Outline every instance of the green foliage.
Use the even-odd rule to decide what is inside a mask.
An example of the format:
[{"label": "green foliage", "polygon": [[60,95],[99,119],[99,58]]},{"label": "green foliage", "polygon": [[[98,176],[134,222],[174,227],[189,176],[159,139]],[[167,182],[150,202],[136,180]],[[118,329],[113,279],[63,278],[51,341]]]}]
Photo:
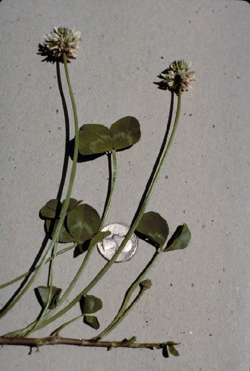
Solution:
[{"label": "green foliage", "polygon": [[[63,203],[60,202],[56,199],[51,199],[42,207],[39,213],[41,218],[44,219],[54,219],[56,216],[59,217],[63,205],[65,201],[63,201]],[[66,215],[75,207],[81,203],[83,201],[77,201],[76,199],[72,198],[71,198],[69,202],[69,204]]]},{"label": "green foliage", "polygon": [[83,322],[87,325],[97,330],[100,326],[98,319],[96,316],[85,315],[83,318]]},{"label": "green foliage", "polygon": [[167,223],[165,219],[161,217],[161,215],[155,212],[148,212],[143,215],[143,216],[136,230],[136,232],[138,236],[146,241],[151,244],[158,247],[163,246],[168,236],[169,232],[169,228]]},{"label": "green foliage", "polygon": [[[39,214],[42,219],[45,220],[45,231],[48,236],[52,239],[58,223],[61,211],[64,202],[63,200],[63,204],[56,199],[51,199],[42,207]],[[59,242],[61,243],[65,243],[74,242],[73,238],[68,231],[66,227],[65,222],[60,231],[59,238]],[[70,200],[66,215],[75,207],[80,203],[82,202],[72,198]]]},{"label": "green foliage", "polygon": [[128,148],[132,146],[140,140],[141,134],[140,129],[140,125],[137,119],[131,116],[127,116],[117,121],[111,125],[110,129],[103,125],[97,124],[86,124],[81,127],[79,131],[79,153],[84,156],[90,156],[104,154],[107,152],[114,150],[123,150]]},{"label": "green foliage", "polygon": [[179,356],[179,353],[173,345],[169,344],[168,347],[169,353],[173,355],[174,356]]},{"label": "green foliage", "polygon": [[[45,222],[45,231],[51,240],[53,237],[58,224],[59,219],[47,219]],[[74,242],[74,238],[70,235],[66,228],[65,223],[63,224],[60,230],[59,236],[59,240],[57,240],[61,243],[67,243]]]},{"label": "green foliage", "polygon": [[57,209],[59,214],[61,210],[61,203],[59,203],[57,199],[51,199],[41,208],[40,213],[40,217],[43,219],[51,219],[55,218],[56,214]]},{"label": "green foliage", "polygon": [[[34,289],[34,290],[38,301],[42,308],[44,308],[47,304],[49,297],[49,292],[50,288],[45,286],[40,286]],[[51,299],[48,308],[51,309],[55,308],[59,299],[62,289],[52,286]]]},{"label": "green foliage", "polygon": [[83,315],[84,314],[90,314],[94,313],[98,311],[102,308],[102,300],[92,295],[85,295],[87,296],[82,296],[80,300],[80,307]]},{"label": "green foliage", "polygon": [[[78,201],[72,198],[69,204],[63,226],[60,231],[59,238],[59,242],[62,243],[77,242],[78,244],[82,244],[86,241],[91,240],[98,231],[100,224],[100,217],[96,210],[87,204],[81,204],[82,201]],[[64,202],[64,200],[62,204],[57,201],[59,200],[49,200],[46,204],[40,211],[41,218],[45,220],[45,230],[47,235],[52,239],[57,226],[59,221],[60,213]]]},{"label": "green foliage", "polygon": [[72,210],[67,216],[66,221],[67,228],[70,234],[76,242],[80,243],[88,240],[92,238],[92,236],[96,234],[99,228],[101,220],[99,215],[96,210],[87,204],[81,204]]},{"label": "green foliage", "polygon": [[172,237],[170,239],[167,244],[167,247],[163,250],[166,251],[171,251],[175,250],[184,249],[188,246],[191,239],[191,233],[187,225],[185,224],[178,226]]},{"label": "green foliage", "polygon": [[122,150],[130,147],[139,141],[140,137],[141,137],[140,126],[139,121],[134,117],[129,116],[122,118],[111,125],[110,131],[111,131],[113,142],[113,149],[116,150]]},{"label": "green foliage", "polygon": [[[76,199],[72,198],[70,198],[69,204],[66,215],[68,215],[69,212],[82,203],[82,200],[78,201]],[[62,203],[62,207],[64,205],[65,199]]]},{"label": "green foliage", "polygon": [[177,343],[175,342],[169,341],[168,343],[163,345],[162,348],[162,353],[164,358],[168,358],[169,357],[169,353],[173,355],[174,356],[179,356],[179,352],[176,350],[175,346],[180,344],[181,343]]},{"label": "green foliage", "polygon": [[80,154],[85,155],[101,154],[112,150],[112,138],[110,133],[110,129],[109,129],[103,125],[95,124],[85,124],[80,128],[79,135],[79,150]]},{"label": "green foliage", "polygon": [[97,329],[100,327],[99,322],[96,316],[88,315],[99,311],[102,307],[102,300],[92,295],[85,295],[87,296],[82,296],[80,300],[80,307],[82,314],[84,314],[83,318],[83,322],[89,326],[95,329]]}]

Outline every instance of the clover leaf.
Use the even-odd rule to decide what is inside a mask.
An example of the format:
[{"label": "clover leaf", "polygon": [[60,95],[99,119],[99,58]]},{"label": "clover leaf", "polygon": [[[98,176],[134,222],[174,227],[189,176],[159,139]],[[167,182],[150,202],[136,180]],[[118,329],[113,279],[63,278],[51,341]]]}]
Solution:
[{"label": "clover leaf", "polygon": [[136,233],[138,237],[155,246],[160,247],[158,246],[163,246],[168,236],[169,230],[169,229],[168,225],[166,221],[159,213],[153,212],[152,211],[144,214],[138,225],[136,229]]},{"label": "clover leaf", "polygon": [[191,233],[187,225],[185,224],[178,226],[172,237],[169,240],[167,244],[167,247],[163,250],[166,251],[171,251],[175,250],[184,249],[188,246],[191,239]]}]

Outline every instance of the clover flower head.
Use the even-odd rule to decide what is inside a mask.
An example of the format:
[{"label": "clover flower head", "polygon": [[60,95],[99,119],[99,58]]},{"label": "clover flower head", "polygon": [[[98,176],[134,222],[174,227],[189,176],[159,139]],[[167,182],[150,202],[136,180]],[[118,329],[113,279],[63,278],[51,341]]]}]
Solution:
[{"label": "clover flower head", "polygon": [[52,32],[44,36],[45,40],[42,46],[40,43],[39,48],[40,54],[47,55],[47,61],[58,60],[62,60],[63,53],[67,54],[66,55],[67,59],[76,59],[76,52],[79,48],[79,44],[81,39],[80,37],[81,33],[79,31],[75,31],[75,29],[70,29],[66,27],[54,27]]},{"label": "clover flower head", "polygon": [[188,90],[191,86],[190,84],[194,81],[195,81],[195,74],[193,71],[189,71],[189,67],[191,66],[191,63],[187,63],[183,60],[178,60],[170,64],[168,68],[161,73],[158,77],[162,79],[161,83],[156,83],[158,84],[160,89],[174,91],[172,92],[178,93],[179,89],[183,92]]}]

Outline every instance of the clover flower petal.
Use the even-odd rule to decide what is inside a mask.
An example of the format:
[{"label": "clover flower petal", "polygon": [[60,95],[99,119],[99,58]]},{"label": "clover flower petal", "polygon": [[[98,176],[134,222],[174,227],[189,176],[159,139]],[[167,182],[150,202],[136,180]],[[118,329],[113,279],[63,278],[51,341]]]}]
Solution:
[{"label": "clover flower petal", "polygon": [[187,91],[191,87],[191,83],[196,80],[195,79],[195,74],[193,71],[189,71],[189,67],[191,66],[191,63],[187,63],[183,60],[179,60],[172,63],[171,63],[167,69],[162,72],[161,73],[161,74],[157,76],[163,80],[159,83],[156,84],[158,84],[160,89],[174,91],[172,92],[178,93],[178,92],[180,88],[182,92]]},{"label": "clover flower petal", "polygon": [[76,59],[76,52],[79,48],[79,44],[81,39],[80,37],[81,33],[79,31],[75,31],[75,29],[70,29],[66,27],[54,27],[52,32],[44,36],[45,39],[43,45],[39,44],[39,50],[41,55],[46,55],[48,61],[57,60],[62,60],[62,54],[65,52],[67,59]]}]

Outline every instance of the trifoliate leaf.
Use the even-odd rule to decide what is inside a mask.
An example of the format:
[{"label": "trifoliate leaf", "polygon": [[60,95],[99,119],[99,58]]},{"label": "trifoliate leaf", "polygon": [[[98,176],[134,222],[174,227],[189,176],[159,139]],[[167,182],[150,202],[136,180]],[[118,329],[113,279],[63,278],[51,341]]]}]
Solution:
[{"label": "trifoliate leaf", "polygon": [[[79,155],[83,157],[81,159],[79,156],[78,161],[80,162],[87,161],[89,156],[91,160],[99,156],[113,150],[123,150],[128,148],[138,142],[141,136],[140,127],[138,120],[134,117],[130,116],[126,116],[112,124],[110,129],[103,125],[97,124],[86,124],[81,127],[79,131]],[[72,147],[70,151],[72,157]],[[72,141],[71,146],[75,144]]]},{"label": "trifoliate leaf", "polygon": [[[48,301],[49,296],[49,292],[50,288],[45,286],[40,286],[34,289],[35,293],[36,296],[39,303],[42,307],[43,308],[45,307]],[[59,299],[62,289],[52,286],[51,298],[50,303],[48,308],[51,309],[55,308]]]}]

